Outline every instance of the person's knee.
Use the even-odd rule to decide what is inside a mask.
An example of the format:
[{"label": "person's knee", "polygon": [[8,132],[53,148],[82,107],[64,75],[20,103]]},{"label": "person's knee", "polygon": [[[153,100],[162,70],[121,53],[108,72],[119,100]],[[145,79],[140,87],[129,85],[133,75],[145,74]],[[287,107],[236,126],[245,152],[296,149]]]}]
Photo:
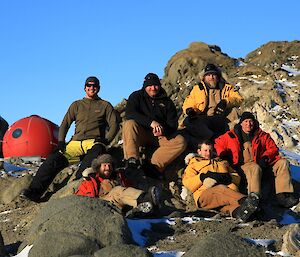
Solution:
[{"label": "person's knee", "polygon": [[135,120],[131,119],[129,120],[124,121],[123,126],[123,131],[125,131],[133,129],[138,127],[139,125]]},{"label": "person's knee", "polygon": [[185,150],[185,149],[187,146],[187,142],[185,138],[181,135],[177,135],[175,138],[174,142],[178,147],[179,148],[183,150]]}]

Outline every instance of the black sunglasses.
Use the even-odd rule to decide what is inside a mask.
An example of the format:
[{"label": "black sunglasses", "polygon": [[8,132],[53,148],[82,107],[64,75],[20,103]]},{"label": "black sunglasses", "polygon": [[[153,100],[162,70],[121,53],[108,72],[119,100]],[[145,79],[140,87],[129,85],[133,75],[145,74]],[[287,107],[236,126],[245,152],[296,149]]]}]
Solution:
[{"label": "black sunglasses", "polygon": [[98,85],[94,84],[87,84],[84,86],[89,87],[98,87]]}]

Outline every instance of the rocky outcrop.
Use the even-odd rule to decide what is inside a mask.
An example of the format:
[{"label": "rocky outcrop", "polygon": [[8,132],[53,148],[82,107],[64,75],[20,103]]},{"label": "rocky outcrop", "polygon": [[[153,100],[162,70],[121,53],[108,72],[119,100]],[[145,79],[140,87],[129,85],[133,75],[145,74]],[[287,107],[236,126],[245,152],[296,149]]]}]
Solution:
[{"label": "rocky outcrop", "polygon": [[[116,208],[107,202],[100,199],[85,197],[73,196],[69,196],[59,199],[50,200],[44,208],[40,212],[33,222],[25,240],[20,247],[21,249],[28,245],[34,245],[29,253],[29,257],[40,256],[45,256],[49,257],[78,255],[92,255],[101,249],[109,246],[127,249],[121,245],[134,244],[131,233],[124,218]],[[111,252],[108,248],[107,253]],[[133,249],[134,252],[139,250]]]}]

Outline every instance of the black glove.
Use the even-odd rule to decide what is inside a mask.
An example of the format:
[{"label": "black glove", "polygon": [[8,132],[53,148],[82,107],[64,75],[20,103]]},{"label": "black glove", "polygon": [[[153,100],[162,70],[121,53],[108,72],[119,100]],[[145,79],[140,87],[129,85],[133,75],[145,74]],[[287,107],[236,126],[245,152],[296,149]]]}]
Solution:
[{"label": "black glove", "polygon": [[94,144],[99,143],[106,145],[108,145],[108,143],[106,139],[104,138],[96,138],[94,142]]},{"label": "black glove", "polygon": [[58,141],[58,144],[55,150],[56,151],[58,152],[59,151],[63,153],[66,151],[66,143],[63,141]]},{"label": "black glove", "polygon": [[200,175],[200,180],[203,182],[205,178],[209,177],[217,181],[218,184],[222,184],[227,185],[231,183],[232,181],[232,179],[229,173],[221,173],[209,171],[206,173],[204,173]]},{"label": "black glove", "polygon": [[216,115],[221,115],[223,114],[225,110],[227,105],[226,100],[223,99],[216,105],[214,113]]},{"label": "black glove", "polygon": [[192,119],[196,117],[196,111],[192,108],[191,107],[186,109],[186,114],[187,114],[189,119]]},{"label": "black glove", "polygon": [[268,157],[267,156],[263,156],[258,162],[258,165],[263,169],[267,168],[268,166]]}]

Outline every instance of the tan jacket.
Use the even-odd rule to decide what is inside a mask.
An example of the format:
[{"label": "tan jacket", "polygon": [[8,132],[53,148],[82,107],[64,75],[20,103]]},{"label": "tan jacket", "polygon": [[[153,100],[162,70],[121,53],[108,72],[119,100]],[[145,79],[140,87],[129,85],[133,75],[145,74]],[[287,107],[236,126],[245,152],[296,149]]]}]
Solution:
[{"label": "tan jacket", "polygon": [[229,172],[232,178],[232,183],[227,186],[234,191],[238,191],[238,186],[240,182],[240,177],[230,166],[228,162],[217,157],[209,160],[197,156],[190,159],[189,163],[184,172],[182,181],[184,186],[193,193],[193,195],[196,205],[198,205],[198,201],[203,191],[207,189],[202,183],[200,179],[200,174],[205,173],[209,171],[221,173],[227,173]]},{"label": "tan jacket", "polygon": [[90,139],[100,139],[101,142],[107,144],[112,141],[119,129],[119,121],[118,114],[110,103],[98,97],[95,99],[91,99],[85,98],[76,101],[71,104],[67,112],[64,117],[59,130],[59,141],[64,141],[67,133],[73,121],[75,121],[75,132],[73,136],[72,135],[72,140],[79,141]]}]

